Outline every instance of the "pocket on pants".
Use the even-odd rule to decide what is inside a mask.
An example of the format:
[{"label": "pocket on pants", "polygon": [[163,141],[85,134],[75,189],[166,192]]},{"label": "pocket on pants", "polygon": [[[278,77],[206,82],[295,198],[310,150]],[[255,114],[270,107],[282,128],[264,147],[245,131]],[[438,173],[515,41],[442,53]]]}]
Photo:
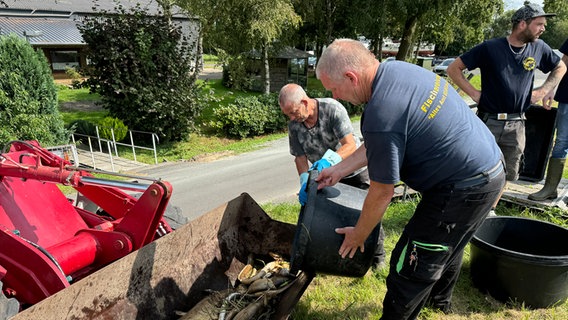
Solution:
[{"label": "pocket on pants", "polygon": [[434,244],[411,240],[406,245],[403,249],[399,257],[396,268],[398,274],[403,277],[413,280],[426,281],[435,281],[439,280],[450,253],[450,249],[448,246],[440,244]]}]

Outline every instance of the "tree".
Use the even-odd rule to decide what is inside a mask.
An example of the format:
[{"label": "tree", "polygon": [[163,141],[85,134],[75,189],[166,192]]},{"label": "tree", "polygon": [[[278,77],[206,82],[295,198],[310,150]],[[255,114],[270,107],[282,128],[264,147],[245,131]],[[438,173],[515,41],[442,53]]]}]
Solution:
[{"label": "tree", "polygon": [[0,144],[3,145],[11,140],[37,140],[43,145],[50,146],[67,143],[69,137],[58,109],[57,94],[57,89],[54,83],[48,63],[43,52],[34,50],[26,40],[12,34],[7,36],[0,36]]},{"label": "tree", "polygon": [[485,39],[488,39],[508,36],[511,32],[512,26],[511,20],[513,13],[514,15],[515,10],[509,10],[501,14],[496,16],[492,22],[484,32]]},{"label": "tree", "polygon": [[568,2],[565,0],[544,0],[544,6],[545,12],[553,12],[557,14],[557,16],[552,18],[547,19],[548,26],[546,30],[541,37],[543,40],[553,48],[559,48],[564,42],[568,37]]},{"label": "tree", "polygon": [[299,34],[300,44],[304,46],[308,44],[313,45],[316,56],[320,57],[323,48],[337,38],[347,37],[348,38],[357,38],[360,25],[357,14],[365,10],[369,10],[368,3],[361,7],[357,2],[360,0],[355,1],[345,0],[320,0],[308,1],[294,0],[294,5],[295,11],[302,17],[302,25],[299,30]]},{"label": "tree", "polygon": [[389,0],[387,3],[390,13],[395,17],[396,23],[400,26],[402,30],[400,43],[397,55],[397,60],[405,60],[409,55],[417,30],[418,25],[422,17],[426,15],[429,11],[439,11],[440,5],[444,0],[436,0],[432,1],[424,0]]},{"label": "tree", "polygon": [[[484,40],[484,31],[488,29],[494,19],[502,10],[503,5],[502,0],[463,0],[458,2],[448,3],[444,7],[438,11],[429,11],[422,19],[417,30],[418,34],[422,35],[422,40],[436,45],[435,52],[440,55],[458,55]],[[439,19],[440,15],[444,15],[444,19]]]},{"label": "tree", "polygon": [[349,18],[350,24],[356,28],[356,33],[363,36],[367,39],[371,41],[370,50],[376,55],[374,56],[382,57],[382,47],[384,38],[396,34],[396,27],[393,22],[394,20],[390,14],[386,4],[388,0],[357,0],[350,11]]},{"label": "tree", "polygon": [[284,33],[292,31],[299,26],[301,19],[295,12],[290,0],[215,0],[210,2],[201,0],[175,0],[177,5],[188,11],[199,16],[203,26],[204,36],[208,38],[209,44],[223,52],[233,59],[242,59],[241,54],[253,50],[260,52],[263,60],[262,69],[264,92],[270,92],[270,86],[268,56],[271,49]]},{"label": "tree", "polygon": [[102,11],[95,17],[88,19],[79,28],[85,41],[89,46],[88,56],[91,61],[91,67],[84,71],[89,78],[87,82],[91,91],[101,94],[103,107],[109,111],[110,115],[122,120],[131,129],[156,133],[162,141],[179,141],[189,138],[188,134],[194,129],[194,118],[199,115],[203,107],[199,89],[196,84],[192,64],[194,60],[193,47],[181,33],[181,28],[172,24],[168,16],[152,16],[138,5],[128,10],[117,6],[114,13]]}]

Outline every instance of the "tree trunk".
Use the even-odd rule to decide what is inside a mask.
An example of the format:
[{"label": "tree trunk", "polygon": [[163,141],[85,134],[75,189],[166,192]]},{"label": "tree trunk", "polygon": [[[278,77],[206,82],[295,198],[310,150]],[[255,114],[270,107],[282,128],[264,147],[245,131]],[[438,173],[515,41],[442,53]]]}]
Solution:
[{"label": "tree trunk", "polygon": [[270,71],[268,55],[268,49],[266,45],[264,45],[262,49],[263,64],[264,64],[263,72],[264,88],[264,93],[269,95],[270,91]]},{"label": "tree trunk", "polygon": [[202,30],[200,26],[198,34],[197,47],[195,51],[196,52],[196,56],[194,57],[195,61],[195,65],[194,72],[195,79],[197,79],[199,74],[200,74],[203,69],[204,65],[203,64],[203,43]]},{"label": "tree trunk", "polygon": [[329,45],[331,42],[333,38],[334,22],[332,18],[330,17],[334,17],[334,14],[336,10],[336,8],[332,0],[326,0],[325,3],[326,16],[328,17],[326,20],[326,37],[325,41],[326,41],[325,45]]},{"label": "tree trunk", "polygon": [[415,33],[418,20],[418,16],[413,16],[408,18],[406,22],[404,27],[403,34],[397,54],[396,59],[404,61],[408,55],[412,45],[412,39]]}]

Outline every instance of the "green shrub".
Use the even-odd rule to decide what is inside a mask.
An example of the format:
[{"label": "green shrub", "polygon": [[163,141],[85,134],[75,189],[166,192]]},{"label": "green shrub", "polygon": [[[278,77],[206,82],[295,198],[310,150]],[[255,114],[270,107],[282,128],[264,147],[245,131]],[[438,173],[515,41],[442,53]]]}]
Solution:
[{"label": "green shrub", "polygon": [[[364,105],[354,105],[346,101],[340,100],[338,100],[346,109],[349,115],[361,115],[363,110]],[[332,98],[332,94],[330,91],[324,90],[311,89],[306,91],[307,95],[312,98]]]},{"label": "green shrub", "polygon": [[260,103],[264,105],[267,110],[268,114],[268,119],[265,125],[265,132],[268,133],[280,132],[286,129],[288,120],[287,116],[283,114],[280,108],[278,99],[279,93],[272,92],[274,93],[259,95],[257,97]]},{"label": "green shrub", "polygon": [[306,90],[306,92],[307,95],[312,98],[331,98],[332,96],[331,92],[326,90],[310,89]]},{"label": "green shrub", "polygon": [[238,56],[230,57],[224,60],[226,65],[223,69],[223,85],[232,89],[244,91],[262,91],[261,84],[254,74],[260,72],[256,62],[245,56],[240,55]]},{"label": "green shrub", "polygon": [[[281,111],[278,105],[264,103],[260,101],[258,97],[253,96],[249,97],[240,97],[236,99],[234,103],[226,106],[215,109],[213,115],[215,120],[211,121],[210,125],[220,133],[230,137],[241,138],[256,136],[263,134],[278,132],[285,129],[287,121],[285,116]],[[273,97],[264,97],[264,99],[273,100]]]},{"label": "green shrub", "polygon": [[96,136],[96,125],[91,122],[86,120],[80,119],[72,121],[69,125],[68,128],[71,132],[83,135],[94,136]]},{"label": "green shrub", "polygon": [[114,134],[114,141],[121,141],[127,136],[128,132],[128,127],[119,119],[111,117],[106,117],[100,121],[99,126],[99,134],[101,138],[111,140],[113,139],[113,132]]},{"label": "green shrub", "polygon": [[42,51],[35,51],[26,40],[15,35],[11,34],[7,36],[0,36],[0,144],[2,145],[12,140],[37,140],[43,145],[47,146],[68,143],[68,134],[58,109],[57,92],[47,60]]},{"label": "green shrub", "polygon": [[84,78],[83,77],[75,68],[71,67],[66,67],[65,72],[66,75],[72,80],[71,84],[74,89],[78,89],[84,87],[85,83],[82,79]]},{"label": "green shrub", "polygon": [[80,73],[73,67],[67,67],[66,66],[65,71],[66,76],[73,80],[80,80],[82,77]]},{"label": "green shrub", "polygon": [[171,23],[167,16],[152,16],[139,4],[134,8],[128,10],[118,4],[113,12],[101,11],[98,15],[88,19],[79,28],[85,41],[89,46],[88,56],[91,60],[91,67],[83,71],[88,78],[87,82],[91,92],[100,93],[102,105],[111,116],[122,120],[129,127],[136,130],[156,133],[162,142],[186,140],[195,128],[194,119],[199,116],[204,106],[204,99],[197,85],[194,70],[194,44],[183,36],[181,25]]}]

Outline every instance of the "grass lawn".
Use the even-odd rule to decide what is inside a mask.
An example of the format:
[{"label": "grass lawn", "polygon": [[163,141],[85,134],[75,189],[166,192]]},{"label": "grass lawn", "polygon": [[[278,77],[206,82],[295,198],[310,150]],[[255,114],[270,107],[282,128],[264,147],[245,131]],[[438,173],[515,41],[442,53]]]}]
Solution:
[{"label": "grass lawn", "polygon": [[[379,319],[382,313],[382,302],[386,292],[386,278],[388,274],[388,267],[381,270],[371,270],[362,278],[351,278],[327,275],[317,275],[301,298],[292,313],[292,318],[296,320],[367,319]],[[473,286],[470,275],[470,257],[469,245],[465,252],[461,274],[455,289],[452,303],[454,313],[447,315],[429,308],[424,308],[419,316],[420,320],[507,319],[515,320],[520,319],[554,319],[559,320],[568,319],[568,303],[545,309],[531,310],[519,303],[504,304],[481,292]],[[388,260],[405,224],[411,216],[417,204],[417,199],[403,202],[394,202],[390,205],[384,218],[383,225],[386,234],[385,245]],[[298,203],[269,203],[261,206],[273,219],[296,225],[300,208]],[[568,228],[568,221],[559,217],[558,212],[536,214],[522,209],[499,206],[496,213],[500,215],[520,216],[552,222]]]},{"label": "grass lawn", "polygon": [[97,94],[93,94],[88,91],[90,90],[85,88],[79,89],[72,89],[67,86],[63,85],[57,85],[58,91],[58,101],[60,104],[68,102],[92,101],[96,101],[100,100],[100,96]]}]

